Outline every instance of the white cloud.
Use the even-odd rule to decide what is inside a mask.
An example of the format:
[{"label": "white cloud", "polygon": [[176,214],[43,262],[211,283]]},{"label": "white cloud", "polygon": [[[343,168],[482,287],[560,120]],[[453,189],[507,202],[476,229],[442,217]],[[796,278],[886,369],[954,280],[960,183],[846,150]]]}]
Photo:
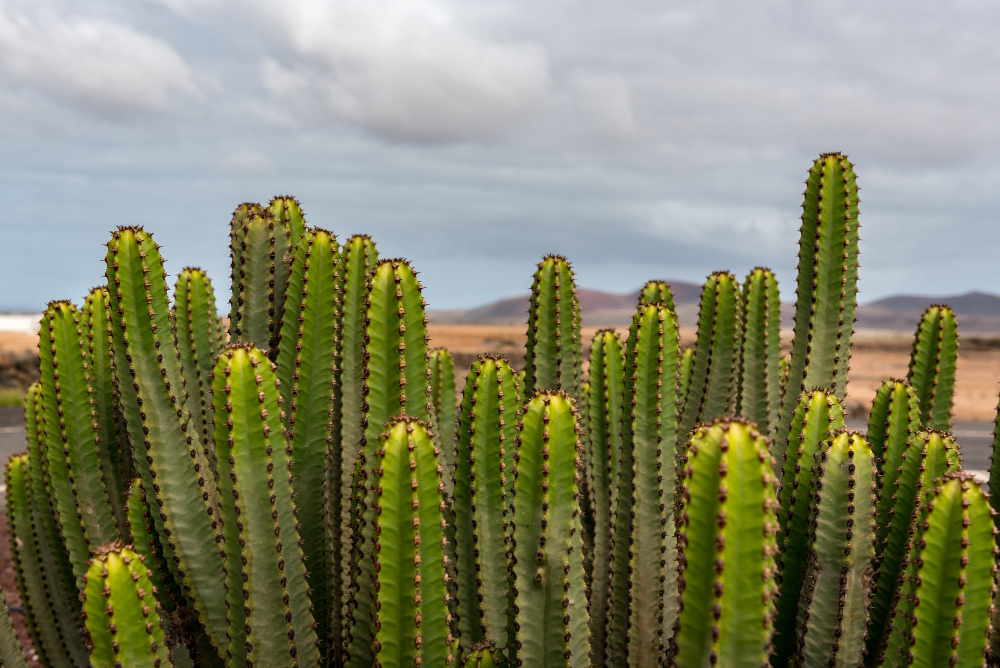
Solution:
[{"label": "white cloud", "polygon": [[52,8],[40,7],[31,12],[19,11],[9,4],[0,0],[0,72],[14,85],[37,91],[47,96],[99,115],[115,118],[141,113],[162,113],[177,108],[182,99],[197,95],[197,89],[190,70],[182,58],[168,43],[127,25],[103,19],[63,16]]},{"label": "white cloud", "polygon": [[626,139],[634,137],[639,134],[640,126],[635,114],[631,84],[623,76],[616,74],[610,75],[587,72],[580,72],[572,79],[574,96],[587,116],[585,122],[596,135],[610,139]]}]

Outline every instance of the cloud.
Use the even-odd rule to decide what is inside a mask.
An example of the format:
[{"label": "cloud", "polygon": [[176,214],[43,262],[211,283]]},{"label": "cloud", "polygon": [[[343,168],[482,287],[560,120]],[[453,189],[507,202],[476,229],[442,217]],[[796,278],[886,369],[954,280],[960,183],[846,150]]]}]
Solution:
[{"label": "cloud", "polygon": [[198,92],[190,69],[174,48],[164,41],[127,25],[109,20],[67,16],[44,4],[30,12],[17,10],[12,5],[0,0],[0,72],[14,86],[32,90],[64,103],[103,117],[119,118],[148,113],[160,114],[176,109],[184,99],[197,96]]}]

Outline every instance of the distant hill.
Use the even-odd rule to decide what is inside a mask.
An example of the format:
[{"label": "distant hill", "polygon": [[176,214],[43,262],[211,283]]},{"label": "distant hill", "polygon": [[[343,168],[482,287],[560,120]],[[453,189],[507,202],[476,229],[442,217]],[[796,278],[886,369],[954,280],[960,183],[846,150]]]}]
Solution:
[{"label": "distant hill", "polygon": [[935,297],[904,295],[890,297],[859,307],[857,327],[865,329],[902,330],[910,332],[914,331],[919,320],[926,308],[934,304],[946,304],[954,310],[959,326],[960,332],[965,333],[1000,335],[1000,296],[982,292],[974,291],[960,295],[947,297]]}]

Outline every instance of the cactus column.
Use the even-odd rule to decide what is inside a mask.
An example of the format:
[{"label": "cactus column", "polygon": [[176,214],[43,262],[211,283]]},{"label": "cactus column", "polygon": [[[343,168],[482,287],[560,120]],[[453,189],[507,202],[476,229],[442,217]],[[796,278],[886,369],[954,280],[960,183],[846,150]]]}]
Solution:
[{"label": "cactus column", "polygon": [[579,401],[583,382],[580,332],[581,318],[573,271],[565,257],[550,255],[542,259],[534,275],[528,318],[528,331],[525,364],[526,377],[525,398],[529,399],[538,390],[564,390],[574,401]]},{"label": "cactus column", "polygon": [[676,313],[676,309],[673,295],[668,283],[661,280],[650,280],[644,286],[640,292],[638,300],[640,306],[645,303],[656,304],[661,304],[667,307],[671,311]]},{"label": "cactus column", "polygon": [[437,348],[430,351],[429,359],[431,392],[435,428],[444,458],[445,482],[450,494],[451,480],[455,467],[455,447],[457,407],[454,365],[450,354],[445,348]]},{"label": "cactus column", "polygon": [[676,317],[666,306],[647,304],[640,307],[633,318],[626,347],[625,368],[631,381],[625,382],[620,452],[616,455],[618,472],[614,482],[616,500],[611,520],[609,605],[605,657],[606,666],[660,666],[671,638],[677,613],[676,548],[674,510],[677,464],[676,379],[678,364],[678,335]]},{"label": "cactus column", "polygon": [[925,311],[917,328],[909,365],[908,380],[916,391],[920,407],[920,418],[922,426],[932,429],[951,429],[952,410],[958,351],[958,326],[953,311],[946,305],[934,305]]},{"label": "cactus column", "polygon": [[754,422],[762,432],[772,435],[776,432],[781,399],[780,370],[780,297],[777,281],[771,269],[757,267],[747,275],[741,295],[742,303],[742,339],[739,386],[736,412]]},{"label": "cactus column", "polygon": [[858,191],[853,164],[840,153],[822,154],[813,164],[806,182],[800,236],[794,334],[788,380],[782,399],[782,414],[777,434],[779,443],[786,437],[800,394],[810,388],[829,387],[841,402],[845,398],[857,296],[859,226]]},{"label": "cactus column", "polygon": [[582,473],[582,446],[578,435],[576,411],[571,400],[562,392],[541,392],[528,402],[520,426],[514,478],[512,568],[516,641],[509,651],[511,664],[534,668],[578,668],[590,666],[588,616],[583,563],[580,508],[579,504]]}]

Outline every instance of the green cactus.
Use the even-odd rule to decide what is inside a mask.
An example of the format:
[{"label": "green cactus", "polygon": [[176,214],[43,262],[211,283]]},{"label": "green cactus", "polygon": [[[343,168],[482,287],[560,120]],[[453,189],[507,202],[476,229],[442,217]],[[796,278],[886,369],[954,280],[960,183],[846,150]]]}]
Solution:
[{"label": "green cactus", "polygon": [[794,332],[789,371],[789,380],[784,389],[777,441],[784,442],[801,392],[814,387],[829,387],[842,402],[845,398],[857,298],[859,225],[857,184],[853,164],[841,153],[822,154],[813,164],[806,182],[801,221]]},{"label": "green cactus", "polygon": [[591,650],[593,663],[602,668],[605,664],[605,645],[610,577],[610,554],[611,520],[617,500],[618,458],[621,453],[625,356],[625,344],[615,330],[607,329],[596,332],[590,351],[590,383],[586,459],[586,470],[593,503],[595,525],[590,607]]},{"label": "green cactus", "polygon": [[[205,272],[197,268],[187,267],[182,270],[177,279],[174,292],[175,330],[175,341],[179,354],[187,399],[184,403],[186,409],[191,413],[202,444],[207,447],[212,443],[211,425],[212,417],[211,399],[209,395],[210,377],[215,365],[215,358],[225,344],[225,338],[217,312],[213,286]],[[215,469],[214,456],[209,456],[210,462]]]},{"label": "green cactus", "polygon": [[75,583],[71,592],[66,588],[58,570],[52,543],[41,525],[43,517],[38,504],[32,497],[32,483],[28,455],[13,455],[7,462],[5,475],[7,512],[11,542],[11,553],[27,625],[34,646],[44,666],[81,668],[87,665],[87,652],[82,632],[75,622],[79,612],[78,592]]},{"label": "green cactus", "polygon": [[6,668],[27,668],[27,662],[22,649],[9,613],[7,603],[2,591],[0,591],[0,664]]},{"label": "green cactus", "polygon": [[470,653],[461,665],[465,668],[500,668],[506,665],[504,659],[503,653],[488,643],[481,643],[473,646]]},{"label": "green cactus", "polygon": [[518,429],[513,488],[513,526],[511,572],[513,586],[516,641],[508,650],[511,665],[539,668],[574,668],[590,666],[589,624],[583,558],[579,503],[583,464],[576,412],[572,400],[563,392],[544,391],[537,394],[527,403]]},{"label": "green cactus", "polygon": [[449,352],[443,348],[437,348],[430,351],[429,356],[431,393],[435,428],[444,458],[443,464],[445,471],[445,483],[450,495],[452,475],[455,469],[455,450],[453,446],[457,433],[457,400],[453,360]]},{"label": "green cactus", "polygon": [[810,533],[810,493],[814,474],[812,463],[823,442],[831,438],[836,431],[844,428],[844,416],[842,406],[833,393],[821,389],[802,394],[793,418],[786,451],[776,456],[783,456],[784,462],[778,498],[779,533],[776,540],[780,550],[780,570],[775,616],[775,628],[779,630],[774,639],[773,668],[783,668],[789,664],[794,654],[796,637],[794,632],[805,575]]},{"label": "green cactus", "polygon": [[583,379],[582,366],[582,349],[580,336],[581,320],[579,301],[576,294],[575,278],[570,263],[562,256],[548,255],[539,263],[532,283],[528,320],[528,331],[525,364],[526,374],[524,396],[529,399],[539,390],[563,390],[574,400],[579,401]]},{"label": "green cactus", "polygon": [[670,665],[675,668],[701,668],[712,664],[732,668],[757,668],[768,665],[772,627],[776,543],[775,488],[767,440],[750,424],[741,420],[719,420],[698,429],[691,437],[683,469],[678,512],[679,581],[679,613]]},{"label": "green cactus", "polygon": [[685,347],[680,352],[680,362],[678,376],[677,387],[678,405],[683,406],[690,383],[695,351],[693,347]]},{"label": "green cactus", "polygon": [[[886,535],[876,546],[876,575],[873,585],[873,597],[867,635],[866,665],[873,666],[880,656],[891,629],[894,602],[904,570],[908,544],[917,521],[917,513],[921,491],[932,489],[934,480],[947,474],[960,471],[960,458],[957,444],[951,434],[935,431],[921,431],[914,435],[901,459],[901,469],[895,482],[894,503],[886,525],[878,528],[878,536]],[[893,487],[883,485],[882,496],[893,492]]]},{"label": "green cactus", "polygon": [[90,549],[118,539],[120,535],[117,520],[124,515],[112,508],[111,497],[124,500],[117,490],[109,494],[109,488],[116,484],[115,477],[106,471],[112,464],[102,451],[98,426],[94,418],[94,400],[88,380],[87,345],[78,309],[71,302],[59,301],[48,304],[41,323],[39,352],[49,479],[53,489],[59,526],[67,547],[76,577],[83,577],[86,573]]},{"label": "green cactus", "polygon": [[289,231],[290,239],[290,248],[294,251],[307,228],[305,218],[299,202],[293,196],[275,196],[269,203],[268,210],[277,221],[281,221]]},{"label": "green cactus", "polygon": [[687,434],[698,424],[731,413],[736,397],[739,336],[741,318],[740,311],[739,284],[730,272],[715,272],[708,277],[702,292],[696,341],[690,376],[682,408],[679,413],[679,434]]},{"label": "green cactus", "polygon": [[776,432],[781,399],[780,366],[780,296],[776,278],[770,269],[758,267],[751,271],[745,280],[741,294],[742,336],[739,385],[736,412],[754,422],[762,432],[772,435]]},{"label": "green cactus", "polygon": [[148,509],[148,503],[142,485],[141,478],[136,477],[132,482],[128,496],[127,507],[127,519],[133,543],[132,549],[141,556],[149,571],[149,578],[159,603],[165,612],[173,612],[177,607],[181,596],[171,574],[165,565],[162,547],[153,531]]},{"label": "green cactus", "polygon": [[282,434],[282,415],[276,379],[266,354],[246,344],[232,344],[219,356],[213,379],[215,434],[220,468],[220,484],[228,488],[223,505],[225,558],[229,593],[228,617],[229,661],[235,665],[286,666],[291,660],[299,665],[317,665],[320,659],[310,605],[303,552],[298,535],[298,513],[292,498],[292,484],[296,480],[292,452]]},{"label": "green cactus", "polygon": [[374,643],[375,665],[385,668],[401,668],[413,666],[446,666],[452,661],[450,621],[445,548],[445,501],[439,450],[433,442],[426,422],[407,417],[402,417],[388,424],[371,459],[368,474],[374,488],[374,574],[376,598],[374,609]]},{"label": "green cactus", "polygon": [[674,515],[677,461],[676,379],[678,364],[678,328],[675,314],[664,305],[647,304],[640,307],[633,318],[626,347],[624,368],[631,381],[625,381],[620,443],[614,487],[614,503],[610,531],[610,579],[604,666],[660,666],[672,636],[677,614],[677,551]]},{"label": "green cactus", "polygon": [[511,613],[511,588],[508,570],[514,454],[519,409],[514,374],[507,362],[493,355],[483,355],[472,365],[464,387],[456,454],[452,456],[456,463],[453,482],[458,583],[458,613],[462,644],[468,648],[484,642],[506,648],[513,637],[513,626],[509,617]]},{"label": "green cactus", "polygon": [[331,526],[332,518],[341,516],[341,497],[338,489],[328,490],[328,480],[342,480],[341,449],[332,447],[334,423],[332,416],[339,388],[335,381],[339,340],[339,319],[332,316],[341,305],[339,268],[340,254],[335,235],[324,230],[312,228],[304,233],[295,251],[288,288],[281,337],[282,343],[277,361],[277,379],[284,404],[286,435],[292,454],[291,460],[294,492],[299,500],[298,515],[301,525],[302,550],[309,565],[307,580],[319,637],[320,654],[326,658],[336,651],[339,661],[341,597],[341,533]]},{"label": "green cactus", "polygon": [[158,604],[153,594],[153,586],[142,558],[131,549],[111,546],[99,551],[90,563],[83,593],[84,602],[83,609],[90,646],[90,661],[93,668],[116,668],[120,666],[155,668],[164,664],[170,665],[164,639],[163,625]]},{"label": "green cactus", "polygon": [[958,351],[958,326],[953,311],[946,305],[933,305],[925,311],[917,328],[909,365],[908,380],[916,391],[919,403],[921,425],[927,428],[944,430],[951,429],[954,388]]},{"label": "green cactus", "polygon": [[909,539],[905,571],[902,575],[890,625],[891,629],[879,665],[888,668],[911,666],[926,668],[945,666],[968,668],[985,666],[985,652],[995,588],[997,550],[990,507],[985,494],[971,476],[960,473],[950,473],[923,492],[915,524],[915,534]]},{"label": "green cactus", "polygon": [[799,618],[794,665],[806,668],[858,668],[863,657],[874,552],[874,506],[877,477],[872,451],[862,434],[844,429],[822,444],[816,455],[810,493],[810,536],[804,584],[799,603]]},{"label": "green cactus", "polygon": [[[380,260],[368,276],[365,317],[363,385],[364,433],[361,440],[361,457],[365,462],[374,456],[380,434],[393,417],[403,414],[426,420],[431,416],[430,390],[425,305],[415,273],[405,259]],[[374,500],[375,490],[370,476],[362,479],[360,486],[362,519],[357,523],[365,533],[352,537],[357,543],[359,571],[352,572],[351,593],[347,605],[347,665],[369,667],[372,661],[373,633],[374,575],[372,571],[373,556]]]},{"label": "green cactus", "polygon": [[243,246],[241,239],[246,222],[250,217],[263,215],[263,209],[259,203],[246,202],[241,204],[234,210],[230,223],[231,280],[229,334],[232,335],[235,331],[236,317],[239,305],[238,300],[241,279],[239,270],[239,266],[242,262]]},{"label": "green cactus", "polygon": [[666,281],[658,280],[651,280],[647,282],[639,293],[638,304],[642,305],[647,303],[652,304],[659,304],[663,305],[676,314],[676,309],[673,295],[669,285]]},{"label": "green cactus", "polygon": [[217,651],[225,649],[226,616],[223,557],[218,541],[221,537],[218,489],[190,414],[183,410],[179,393],[183,388],[177,351],[170,328],[166,281],[162,257],[150,234],[137,227],[120,227],[108,242],[107,270],[113,342],[120,399],[136,463],[149,504],[153,530],[161,542],[165,561],[174,579],[182,586],[185,600],[197,614]]},{"label": "green cactus", "polygon": [[244,219],[241,227],[235,231],[233,242],[240,247],[234,251],[233,279],[235,290],[231,299],[230,340],[250,343],[268,352],[272,358],[276,358],[280,342],[280,333],[293,247],[291,226],[288,220],[275,218],[268,209],[261,212],[250,212]]}]

